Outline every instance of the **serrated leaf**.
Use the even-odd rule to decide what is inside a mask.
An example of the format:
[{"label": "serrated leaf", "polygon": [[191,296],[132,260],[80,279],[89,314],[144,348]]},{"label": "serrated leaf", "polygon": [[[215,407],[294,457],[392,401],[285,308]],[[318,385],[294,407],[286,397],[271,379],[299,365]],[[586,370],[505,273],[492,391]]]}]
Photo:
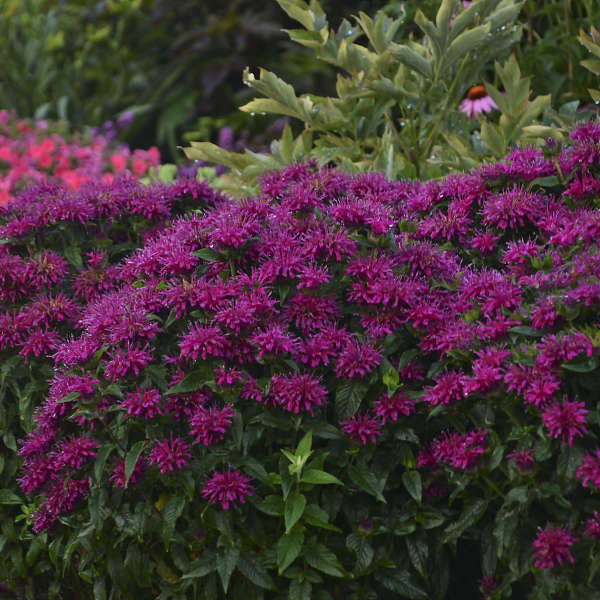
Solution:
[{"label": "serrated leaf", "polygon": [[297,531],[282,535],[277,545],[277,556],[278,574],[281,575],[294,561],[300,554],[304,540],[304,534]]},{"label": "serrated leaf", "polygon": [[280,496],[272,495],[268,495],[262,500],[254,502],[254,506],[259,510],[264,513],[271,516],[282,516],[284,513],[284,504],[283,500]]},{"label": "serrated leaf", "polygon": [[363,383],[350,381],[343,381],[338,387],[336,391],[335,406],[338,417],[343,418],[355,414],[359,408],[363,398],[367,390],[367,385]]},{"label": "serrated leaf", "polygon": [[482,140],[485,145],[492,153],[495,157],[501,157],[505,155],[506,151],[506,143],[502,134],[496,125],[485,121],[481,124],[481,130],[480,135]]},{"label": "serrated leaf", "polygon": [[405,471],[402,476],[402,480],[404,485],[406,489],[409,493],[412,498],[420,504],[422,500],[422,485],[420,473],[415,470],[410,471]]},{"label": "serrated leaf", "polygon": [[124,471],[125,481],[125,488],[127,488],[130,479],[132,475],[138,460],[146,444],[146,440],[142,440],[135,443],[128,452],[125,459]]},{"label": "serrated leaf", "polygon": [[237,567],[244,576],[254,584],[261,588],[271,590],[275,589],[275,585],[272,578],[266,569],[255,556],[248,553],[243,553],[239,558],[237,565]]},{"label": "serrated leaf", "polygon": [[382,487],[373,473],[361,466],[357,465],[352,465],[348,467],[348,474],[353,483],[367,493],[375,497],[380,501],[384,503],[387,503],[382,493]]},{"label": "serrated leaf", "polygon": [[453,542],[459,538],[464,531],[476,523],[483,515],[487,507],[488,502],[483,499],[470,499],[466,504],[458,520],[454,522],[448,527],[447,527],[441,540],[441,544],[445,544]]},{"label": "serrated leaf", "polygon": [[306,506],[303,516],[303,522],[313,526],[341,533],[341,529],[329,523],[329,515],[320,507],[314,504],[310,504]]},{"label": "serrated leaf", "polygon": [[304,495],[297,492],[291,492],[288,496],[285,502],[284,515],[286,534],[290,532],[293,527],[298,521],[301,518],[306,506],[306,498]]},{"label": "serrated leaf", "polygon": [[163,542],[167,548],[175,529],[176,523],[183,511],[186,502],[184,497],[179,495],[172,495],[167,500],[161,512],[163,518],[162,533]]},{"label": "serrated leaf", "polygon": [[301,119],[302,117],[301,113],[281,103],[271,99],[255,99],[238,108],[245,113],[254,113],[279,114]]},{"label": "serrated leaf", "polygon": [[237,565],[240,554],[240,549],[235,546],[230,546],[216,556],[216,569],[219,575],[225,595],[227,593],[231,577]]},{"label": "serrated leaf", "polygon": [[322,544],[316,543],[318,544],[312,544],[306,548],[303,555],[309,565],[315,569],[332,576],[341,578],[345,576],[343,568],[334,552]]},{"label": "serrated leaf", "polygon": [[288,600],[310,600],[311,598],[312,585],[309,581],[305,579],[301,582],[296,579],[291,582],[289,589],[288,596]]},{"label": "serrated leaf", "polygon": [[422,539],[415,539],[412,537],[406,537],[405,540],[410,560],[412,564],[419,574],[424,578],[427,576],[427,561],[429,548],[426,542]]},{"label": "serrated leaf", "polygon": [[206,553],[201,557],[196,559],[190,563],[188,571],[182,575],[182,579],[197,579],[204,577],[216,569],[215,557],[214,553]]},{"label": "serrated leaf", "polygon": [[324,471],[317,469],[307,469],[303,471],[302,478],[302,482],[312,484],[329,484],[344,485],[343,482],[333,475]]}]

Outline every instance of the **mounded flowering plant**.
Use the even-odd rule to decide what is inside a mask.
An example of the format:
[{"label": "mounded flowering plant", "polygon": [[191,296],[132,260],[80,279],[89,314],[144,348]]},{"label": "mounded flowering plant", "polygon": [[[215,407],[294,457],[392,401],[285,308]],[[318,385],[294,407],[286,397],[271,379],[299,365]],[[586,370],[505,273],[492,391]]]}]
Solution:
[{"label": "mounded flowering plant", "polygon": [[49,536],[59,564],[73,564],[101,597],[218,598],[417,598],[593,598],[598,588],[600,486],[599,391],[600,213],[596,186],[600,169],[600,125],[590,122],[573,131],[564,149],[549,143],[547,153],[529,148],[514,149],[505,161],[439,181],[394,183],[377,174],[349,175],[308,164],[263,176],[260,195],[238,201],[222,199],[163,228],[118,266],[121,284],[90,300],[77,319],[78,335],[54,346],[55,371],[48,396],[34,414],[35,427],[18,447],[24,462],[18,482],[31,499],[30,520],[34,533]]},{"label": "mounded flowering plant", "polygon": [[[105,182],[94,178],[77,189],[48,182],[20,193],[0,209],[0,431],[2,442],[0,450],[0,546],[3,550],[0,560],[0,582],[7,582],[20,594],[36,599],[49,590],[52,595],[69,588],[69,578],[54,571],[55,554],[46,535],[32,536],[25,523],[30,510],[26,503],[19,511],[28,490],[35,489],[35,480],[22,479],[20,487],[15,479],[26,454],[19,455],[19,442],[35,425],[34,412],[48,393],[63,396],[61,390],[67,385],[71,394],[84,399],[94,393],[96,380],[84,376],[66,377],[59,387],[48,385],[56,376],[54,355],[60,346],[76,334],[85,305],[107,292],[121,287],[123,278],[119,262],[183,213],[212,204],[219,196],[205,185],[189,180],[145,186],[131,177]],[[74,468],[95,455],[95,443],[75,437],[65,446],[72,454],[56,460],[66,468]],[[145,396],[130,400],[132,414],[150,414],[151,398]],[[69,505],[60,488],[55,488],[56,501]],[[65,415],[66,404],[58,404],[53,410],[56,416]],[[71,490],[82,490],[82,483],[70,482]]]}]

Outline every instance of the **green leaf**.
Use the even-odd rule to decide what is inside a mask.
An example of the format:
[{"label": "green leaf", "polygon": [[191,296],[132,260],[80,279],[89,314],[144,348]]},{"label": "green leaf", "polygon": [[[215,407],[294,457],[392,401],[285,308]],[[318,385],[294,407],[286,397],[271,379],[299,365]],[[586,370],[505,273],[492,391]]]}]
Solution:
[{"label": "green leaf", "polygon": [[380,570],[376,573],[375,577],[384,587],[398,595],[403,599],[416,600],[426,600],[430,597],[425,591],[412,580],[409,572],[397,569]]},{"label": "green leaf", "polygon": [[411,471],[407,471],[403,473],[402,478],[403,483],[406,489],[412,498],[420,504],[422,500],[422,486],[420,473],[415,470]]},{"label": "green leaf", "polygon": [[309,456],[311,452],[312,442],[312,432],[310,429],[301,440],[298,445],[296,451],[296,455],[304,458]]},{"label": "green leaf", "polygon": [[295,579],[291,582],[288,594],[288,600],[310,600],[311,598],[312,584],[307,580],[300,581],[297,579]]},{"label": "green leaf", "polygon": [[317,543],[308,545],[303,554],[304,557],[310,566],[324,573],[332,576],[341,578],[345,576],[345,574],[342,566],[334,552],[322,544]]},{"label": "green leaf", "polygon": [[174,533],[177,520],[181,515],[185,506],[185,497],[178,495],[172,495],[167,500],[162,510],[163,521],[162,532],[162,538],[166,548],[168,546]]},{"label": "green leaf", "polygon": [[487,507],[488,502],[483,499],[472,499],[467,501],[459,519],[447,527],[441,540],[441,544],[451,543],[458,539],[466,529],[475,524],[483,515]]},{"label": "green leaf", "polygon": [[364,491],[373,496],[383,503],[387,503],[382,493],[383,487],[372,472],[360,465],[352,465],[348,467],[348,474],[353,483]]},{"label": "green leaf", "polygon": [[125,467],[124,471],[125,479],[125,488],[127,488],[129,481],[134,470],[138,460],[146,444],[146,440],[142,440],[135,443],[128,452],[125,459]]},{"label": "green leaf", "polygon": [[22,499],[9,489],[0,489],[0,505],[17,505],[22,503]]},{"label": "green leaf", "polygon": [[68,261],[78,269],[83,269],[84,267],[81,255],[81,252],[79,248],[75,246],[69,246],[65,249],[64,254]]},{"label": "green leaf", "polygon": [[100,483],[104,469],[105,464],[110,454],[115,448],[114,443],[105,443],[99,448],[94,465],[94,476],[97,483]]},{"label": "green leaf", "polygon": [[286,531],[287,535],[293,527],[298,521],[301,518],[306,506],[306,499],[304,495],[297,492],[291,492],[288,496],[285,502],[284,515]]},{"label": "green leaf", "polygon": [[272,495],[268,495],[262,500],[254,502],[254,506],[259,510],[264,513],[271,516],[283,516],[284,512],[284,504],[283,500],[280,496]]},{"label": "green leaf", "polygon": [[204,577],[216,569],[216,565],[214,553],[206,553],[201,557],[196,559],[190,563],[188,571],[182,575],[182,579],[195,579]]},{"label": "green leaf", "polygon": [[338,417],[344,418],[355,414],[359,408],[368,388],[367,384],[360,382],[348,381],[344,381],[337,388],[335,400],[335,406]]},{"label": "green leaf", "polygon": [[303,522],[313,526],[341,533],[341,529],[329,523],[329,516],[326,511],[325,511],[317,505],[313,504],[307,505],[303,515]]},{"label": "green leaf", "polygon": [[389,48],[392,56],[405,65],[428,79],[433,79],[433,67],[430,60],[429,60],[408,46],[391,43]]},{"label": "green leaf", "polygon": [[277,545],[277,556],[278,574],[281,575],[294,561],[300,554],[304,540],[304,534],[297,531],[282,535]]},{"label": "green leaf", "polygon": [[472,51],[478,48],[486,39],[491,27],[489,23],[478,26],[464,32],[454,39],[446,51],[443,56],[443,63],[446,69],[452,67],[456,62],[465,57]]},{"label": "green leaf", "polygon": [[237,565],[240,555],[240,549],[235,546],[231,546],[224,551],[224,552],[217,554],[216,561],[216,568],[220,578],[225,595],[228,590],[230,579]]},{"label": "green leaf", "polygon": [[324,471],[316,469],[307,469],[303,471],[302,478],[302,482],[312,484],[329,484],[344,485],[343,482],[333,475]]},{"label": "green leaf", "polygon": [[501,132],[497,126],[487,121],[484,121],[481,126],[481,138],[486,147],[491,151],[494,156],[499,157],[503,157],[506,152],[506,142]]},{"label": "green leaf", "polygon": [[599,365],[597,360],[594,356],[583,361],[579,359],[574,359],[574,361],[565,362],[560,365],[563,369],[574,372],[581,373],[588,373],[593,371],[597,369]]},{"label": "green leaf", "polygon": [[190,372],[183,378],[183,380],[174,386],[168,388],[166,395],[187,393],[195,391],[205,386],[212,376],[212,371],[207,367],[203,367]]},{"label": "green leaf", "polygon": [[243,553],[239,558],[237,565],[237,567],[242,574],[255,585],[264,589],[272,590],[276,588],[272,578],[264,566],[259,561],[257,557],[249,553]]},{"label": "green leaf", "polygon": [[207,262],[216,262],[225,261],[227,258],[220,254],[209,248],[202,248],[192,253],[194,256],[198,257]]},{"label": "green leaf", "polygon": [[426,578],[427,572],[428,544],[422,539],[415,539],[412,537],[406,537],[405,540],[410,560],[412,564],[420,575],[424,578]]}]

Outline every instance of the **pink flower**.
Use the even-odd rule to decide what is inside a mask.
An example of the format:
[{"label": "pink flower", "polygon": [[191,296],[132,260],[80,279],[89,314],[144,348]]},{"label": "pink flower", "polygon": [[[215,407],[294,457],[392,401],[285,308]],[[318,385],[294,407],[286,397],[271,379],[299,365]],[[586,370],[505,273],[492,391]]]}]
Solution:
[{"label": "pink flower", "polygon": [[534,449],[527,449],[523,448],[518,452],[516,451],[512,453],[507,455],[506,458],[513,459],[521,472],[526,472],[532,469],[535,464],[535,460],[533,456],[534,452]]},{"label": "pink flower", "polygon": [[596,449],[595,456],[592,454],[585,454],[583,458],[583,463],[578,468],[576,474],[576,479],[582,480],[582,486],[587,488],[590,483],[596,490],[600,490],[600,449]]},{"label": "pink flower", "polygon": [[381,430],[383,423],[376,417],[367,414],[361,416],[357,415],[350,416],[346,421],[341,421],[342,431],[348,435],[353,440],[365,445],[370,441],[375,445],[377,442],[377,437],[381,436]]},{"label": "pink flower", "polygon": [[189,421],[191,426],[190,431],[191,435],[195,438],[195,443],[202,442],[205,446],[209,446],[223,438],[236,414],[231,405],[227,404],[221,409],[214,406],[207,409],[201,406],[192,416]]},{"label": "pink flower", "polygon": [[160,392],[156,389],[149,389],[145,390],[137,388],[135,392],[126,394],[126,399],[120,403],[127,410],[126,417],[133,416],[138,418],[151,419],[156,415],[162,414]]},{"label": "pink flower", "polygon": [[584,532],[584,535],[592,538],[597,541],[600,541],[600,515],[596,510],[594,513],[594,518],[588,519],[586,522],[586,528]]},{"label": "pink flower", "polygon": [[168,471],[178,470],[186,466],[191,455],[189,446],[179,438],[173,438],[172,433],[170,440],[166,438],[159,440],[149,454],[149,463],[158,465],[160,472],[164,474]]},{"label": "pink flower", "polygon": [[483,85],[478,85],[468,89],[467,96],[460,105],[460,110],[472,119],[475,119],[480,112],[490,113],[492,109],[497,109],[498,107],[491,97],[487,95],[487,91]]},{"label": "pink flower", "polygon": [[563,528],[548,526],[543,530],[538,527],[538,533],[536,538],[533,543],[533,547],[536,551],[534,564],[536,568],[547,569],[552,569],[557,561],[560,565],[566,560],[572,564],[575,562],[570,550],[574,542],[578,541],[567,528]]},{"label": "pink flower", "polygon": [[587,433],[585,416],[588,412],[585,408],[585,402],[568,401],[565,396],[562,405],[555,402],[542,413],[542,417],[544,424],[548,430],[548,436],[555,438],[560,438],[571,447],[574,437],[580,437]]},{"label": "pink flower", "polygon": [[250,483],[251,479],[238,470],[233,470],[229,467],[227,471],[221,472],[215,471],[211,477],[206,481],[202,493],[202,497],[212,504],[220,503],[223,510],[228,510],[231,505],[239,501],[244,505],[246,497],[252,495],[254,488]]},{"label": "pink flower", "polygon": [[326,403],[327,397],[327,391],[323,385],[320,377],[315,377],[309,374],[299,374],[287,376],[274,375],[271,380],[268,399],[275,405],[295,414],[305,411],[313,414],[314,408],[322,406]]},{"label": "pink flower", "polygon": [[335,364],[335,372],[338,377],[352,378],[356,376],[363,377],[368,373],[378,366],[382,358],[382,353],[373,345],[367,342],[361,343],[355,338],[350,338],[342,350]]},{"label": "pink flower", "polygon": [[380,417],[383,426],[389,420],[396,422],[399,420],[401,415],[408,416],[415,411],[414,400],[408,396],[401,394],[397,394],[390,397],[386,392],[382,397],[373,403],[373,411],[376,416]]}]

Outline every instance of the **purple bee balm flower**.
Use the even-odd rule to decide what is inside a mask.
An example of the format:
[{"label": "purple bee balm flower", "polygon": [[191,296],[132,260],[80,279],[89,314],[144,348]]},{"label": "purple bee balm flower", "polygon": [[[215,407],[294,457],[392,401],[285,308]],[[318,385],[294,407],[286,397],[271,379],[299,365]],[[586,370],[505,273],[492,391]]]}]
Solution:
[{"label": "purple bee balm flower", "polygon": [[322,406],[327,402],[327,390],[322,384],[322,378],[305,373],[287,376],[274,375],[271,379],[269,394],[267,399],[275,405],[295,414],[305,411],[313,414],[315,408]]},{"label": "purple bee balm flower", "polygon": [[415,401],[407,395],[400,393],[391,396],[384,392],[383,396],[373,403],[373,413],[380,418],[383,426],[388,421],[397,422],[401,416],[408,416],[415,412]]},{"label": "purple bee balm flower", "polygon": [[584,536],[590,537],[597,541],[600,541],[600,514],[596,510],[594,513],[594,517],[586,521],[586,528],[584,532]]},{"label": "purple bee balm flower", "polygon": [[362,415],[355,415],[351,416],[345,421],[341,421],[342,431],[348,435],[354,441],[359,442],[365,446],[370,440],[373,444],[377,444],[377,438],[382,435],[381,430],[383,423],[377,416],[372,416],[368,414]]},{"label": "purple bee balm flower", "polygon": [[195,443],[202,443],[206,446],[211,445],[218,441],[222,440],[236,414],[231,405],[227,404],[220,410],[217,406],[213,406],[208,409],[201,407],[193,414],[189,420],[190,428],[190,433],[194,438]]},{"label": "purple bee balm flower", "polygon": [[113,382],[128,375],[133,372],[137,376],[153,359],[151,352],[148,351],[148,343],[143,348],[138,344],[132,345],[127,341],[125,349],[118,348],[109,355],[110,359],[105,365],[105,374],[108,379]]},{"label": "purple bee balm flower", "polygon": [[554,396],[556,391],[560,388],[561,383],[554,375],[548,374],[539,374],[537,373],[533,376],[528,376],[529,381],[523,392],[523,397],[526,403],[534,405],[538,409],[544,408],[551,400]]},{"label": "purple bee balm flower", "polygon": [[596,449],[595,454],[585,454],[583,458],[583,463],[578,468],[576,474],[576,479],[581,480],[583,488],[591,485],[596,491],[600,490],[600,449]]},{"label": "purple bee balm flower", "polygon": [[570,446],[572,445],[574,437],[582,437],[587,431],[585,424],[586,420],[585,416],[588,412],[585,408],[585,402],[569,401],[564,396],[562,404],[555,402],[546,408],[542,414],[542,419],[548,431],[549,436],[555,438],[560,438]]},{"label": "purple bee balm flower", "polygon": [[464,384],[464,374],[461,372],[447,372],[437,377],[435,386],[427,386],[425,395],[423,396],[423,400],[432,406],[447,405],[462,399],[465,395]]},{"label": "purple bee balm flower", "polygon": [[277,324],[272,324],[262,331],[258,330],[249,341],[258,348],[257,360],[260,360],[265,354],[278,355],[294,352],[298,344],[298,340],[292,337],[284,326]]},{"label": "purple bee balm flower", "polygon": [[149,463],[158,465],[160,472],[164,474],[170,471],[178,470],[184,467],[188,464],[188,459],[191,458],[190,447],[180,438],[174,438],[171,433],[170,441],[166,438],[157,441],[149,455]]},{"label": "purple bee balm flower", "polygon": [[238,470],[233,470],[233,472],[230,467],[224,472],[215,471],[210,478],[206,481],[202,491],[202,495],[204,499],[213,504],[221,504],[223,510],[227,510],[233,505],[238,502],[245,504],[246,497],[253,494],[254,488],[251,484],[251,479]]},{"label": "purple bee balm flower", "polygon": [[81,497],[89,494],[89,480],[86,478],[82,480],[68,479],[64,480],[58,479],[53,482],[51,487],[45,500],[38,511],[33,515],[33,529],[36,534],[51,527],[59,515],[72,509],[75,502]]},{"label": "purple bee balm flower", "polygon": [[27,363],[31,355],[38,357],[49,354],[51,350],[53,350],[57,348],[61,340],[61,338],[57,331],[51,329],[47,330],[38,329],[38,330],[32,332],[22,345],[22,350],[18,353],[25,357],[25,363]]},{"label": "purple bee balm flower", "polygon": [[477,430],[464,434],[446,432],[432,442],[430,452],[435,464],[438,463],[445,463],[455,468],[459,468],[465,470],[477,463],[481,455],[485,452],[486,446],[487,429],[482,431]]},{"label": "purple bee balm flower", "polygon": [[571,553],[570,548],[578,539],[573,536],[572,532],[566,528],[548,526],[543,530],[538,527],[538,533],[533,543],[533,547],[535,550],[535,561],[534,566],[539,569],[552,569],[557,561],[561,565],[566,560],[572,564],[575,562],[574,558]]},{"label": "purple bee balm flower", "polygon": [[515,463],[520,471],[525,473],[526,472],[531,471],[535,464],[534,453],[534,449],[530,449],[522,448],[519,452],[515,451],[505,456],[507,457],[505,458],[514,459]]},{"label": "purple bee balm flower", "polygon": [[344,377],[349,379],[356,376],[363,377],[377,367],[382,359],[382,352],[373,345],[366,342],[361,343],[355,338],[350,338],[342,349],[335,363],[335,372],[337,377]]},{"label": "purple bee balm flower", "polygon": [[200,357],[202,360],[206,360],[208,356],[222,357],[225,349],[228,343],[227,340],[218,327],[203,326],[196,322],[191,325],[188,333],[182,336],[182,341],[178,343],[181,351],[181,357],[196,360]]},{"label": "purple bee balm flower", "polygon": [[55,451],[50,454],[50,457],[53,462],[52,469],[56,472],[68,467],[79,470],[88,459],[96,457],[95,449],[100,445],[96,440],[83,436],[79,437],[73,437],[63,440]]},{"label": "purple bee balm flower", "polygon": [[304,335],[317,331],[333,324],[333,320],[339,316],[339,309],[336,300],[334,296],[310,296],[303,293],[299,293],[287,303],[286,310],[286,315]]},{"label": "purple bee balm flower", "polygon": [[160,392],[156,389],[144,389],[136,388],[135,392],[126,394],[126,398],[121,401],[121,406],[127,410],[126,417],[133,416],[137,418],[152,419],[155,415],[159,415],[163,414]]},{"label": "purple bee balm flower", "polygon": [[460,110],[470,118],[475,119],[477,115],[483,112],[486,113],[490,113],[494,109],[498,108],[493,99],[488,95],[484,85],[478,85],[468,89],[467,96],[460,104]]}]

